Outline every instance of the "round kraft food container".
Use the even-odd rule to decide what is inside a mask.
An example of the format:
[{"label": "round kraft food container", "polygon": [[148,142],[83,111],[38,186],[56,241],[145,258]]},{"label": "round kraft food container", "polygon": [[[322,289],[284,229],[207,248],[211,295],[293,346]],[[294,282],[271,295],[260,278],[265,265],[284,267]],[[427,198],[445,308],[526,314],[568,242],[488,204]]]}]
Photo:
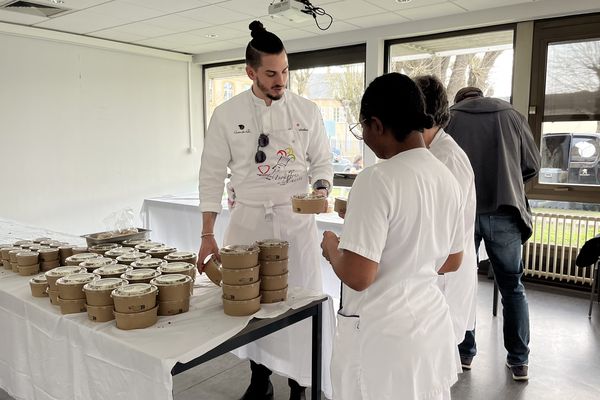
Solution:
[{"label": "round kraft food container", "polygon": [[66,246],[60,246],[58,247],[59,253],[59,257],[62,265],[66,265],[66,258],[67,258],[73,255],[73,247],[69,245],[64,245]]},{"label": "round kraft food container", "polygon": [[23,245],[29,245],[33,244],[33,242],[29,240],[20,240],[13,243],[13,246],[17,247],[21,247]]},{"label": "round kraft food container", "polygon": [[56,281],[56,286],[58,290],[60,298],[66,300],[85,299],[86,297],[83,287],[88,283],[93,281],[99,279],[99,276],[92,273],[86,273],[80,273],[68,275],[60,278]]},{"label": "round kraft food container", "polygon": [[239,301],[231,300],[224,298],[223,299],[224,314],[231,316],[246,316],[251,315],[260,310],[261,296],[258,296],[252,299]]},{"label": "round kraft food container", "polygon": [[257,241],[256,243],[260,250],[259,255],[259,260],[270,260],[274,261],[279,260],[283,260],[288,258],[289,243],[286,241],[275,239],[266,239],[268,240]]},{"label": "round kraft food container", "polygon": [[56,284],[56,282],[59,278],[73,274],[81,273],[85,273],[87,269],[77,266],[66,266],[62,267],[55,268],[49,271],[45,272],[45,274],[49,287],[50,291],[58,291]]},{"label": "round kraft food container", "polygon": [[102,278],[88,283],[82,287],[86,297],[86,304],[93,306],[112,306],[114,304],[111,295],[112,291],[124,285],[128,284],[128,281],[120,278]]},{"label": "round kraft food container", "polygon": [[252,284],[244,285],[232,285],[222,284],[223,294],[223,299],[234,300],[247,300],[252,299],[258,296],[260,292],[260,281]]},{"label": "round kraft food container", "polygon": [[[9,253],[10,251],[14,250],[18,250],[17,253],[23,250],[18,247],[5,247],[0,250],[1,255],[3,260],[11,261],[11,259]],[[16,262],[16,258],[15,257],[15,261],[12,262]],[[16,256],[16,252],[15,255]]]},{"label": "round kraft food container", "polygon": [[184,262],[171,262],[173,263],[168,263],[162,266],[157,269],[162,274],[182,274],[190,276],[192,280],[195,279],[196,273],[197,268],[195,264]]},{"label": "round kraft food container", "polygon": [[146,242],[140,243],[134,246],[135,249],[140,252],[145,252],[150,249],[157,247],[161,247],[166,245],[164,243],[156,242],[150,241],[152,242]]},{"label": "round kraft food container", "polygon": [[189,311],[190,302],[190,298],[188,297],[180,300],[168,301],[159,301],[158,306],[158,315],[162,316],[166,316],[179,314],[184,313]]},{"label": "round kraft food container", "polygon": [[57,248],[42,248],[38,250],[39,257],[42,262],[54,261],[59,260],[59,249]]},{"label": "round kraft food container", "polygon": [[39,273],[40,271],[40,265],[38,264],[33,264],[35,265],[21,266],[20,265],[16,268],[18,268],[18,274],[22,276],[26,276],[35,275]]},{"label": "round kraft food container", "polygon": [[[168,246],[161,246],[159,247],[154,247],[147,250],[146,253],[151,255],[152,257],[159,258],[164,258],[166,255],[177,252],[178,250],[177,248]],[[160,309],[159,311],[159,316],[160,314]]]},{"label": "round kraft food container", "polygon": [[53,238],[45,237],[41,237],[39,238],[33,239],[32,242],[38,244],[44,241],[51,241],[52,239]]},{"label": "round kraft food container", "polygon": [[207,275],[210,280],[218,286],[222,285],[221,284],[222,278],[222,266],[214,256],[215,255],[211,254],[205,260],[204,264],[205,264],[204,268],[202,272]]},{"label": "round kraft food container", "polygon": [[264,276],[269,276],[285,274],[288,270],[288,259],[283,260],[274,261],[264,260],[260,260],[260,274]]},{"label": "round kraft food container", "polygon": [[121,264],[112,264],[110,265],[105,265],[98,268],[92,271],[93,273],[98,275],[102,278],[120,278],[121,275],[133,269],[133,268],[127,265]]},{"label": "round kraft food container", "polygon": [[164,260],[159,258],[154,258],[150,257],[148,258],[142,259],[135,261],[131,263],[131,267],[136,268],[146,268],[157,269],[162,266],[167,265],[167,261]]},{"label": "round kraft food container", "polygon": [[104,256],[107,257],[116,259],[117,257],[127,253],[135,252],[135,249],[132,247],[120,247],[118,248],[112,249],[105,252]]},{"label": "round kraft food container", "polygon": [[220,256],[223,269],[224,268],[238,269],[247,268],[252,268],[258,264],[258,260],[259,250],[258,246],[252,245],[230,245],[220,249]]},{"label": "round kraft food container", "polygon": [[157,315],[158,309],[158,305],[153,308],[142,312],[134,313],[122,313],[115,311],[114,312],[116,323],[117,328],[124,330],[139,329],[150,327],[156,323],[158,319]]},{"label": "round kraft food container", "polygon": [[11,267],[12,272],[18,273],[19,272],[18,268],[18,264],[15,262],[10,262],[11,266]]},{"label": "round kraft food container", "polygon": [[62,314],[69,314],[86,312],[86,306],[85,299],[65,299],[61,298],[59,293],[58,302]]},{"label": "round kraft food container", "polygon": [[96,253],[103,255],[107,251],[113,249],[123,247],[119,244],[115,243],[100,243],[102,244],[97,244],[89,247],[89,252]]},{"label": "round kraft food container", "polygon": [[43,272],[49,271],[50,270],[54,268],[56,268],[60,266],[60,261],[58,260],[54,260],[50,261],[43,261],[40,263],[40,267]]},{"label": "round kraft food container", "polygon": [[334,203],[334,211],[342,213],[344,213],[346,212],[347,204],[347,200],[346,198],[336,197]]},{"label": "round kraft food container", "polygon": [[145,283],[135,283],[131,284],[127,284],[113,290],[111,296],[114,302],[115,311],[119,313],[137,313],[149,310],[155,307],[156,305],[158,290],[156,286]]},{"label": "round kraft food container", "polygon": [[287,292],[288,288],[286,286],[286,288],[279,290],[265,290],[260,292],[262,297],[261,302],[262,303],[274,303],[278,302],[285,301],[287,297]]},{"label": "round kraft food container", "polygon": [[42,274],[32,277],[29,282],[31,293],[33,297],[47,297],[48,295],[46,291],[48,287],[48,284],[45,275]]},{"label": "round kraft food container", "polygon": [[40,263],[39,262],[39,255],[37,252],[29,251],[22,251],[16,254],[16,256],[17,262],[19,266],[28,266],[36,264]]},{"label": "round kraft food container", "polygon": [[4,269],[12,271],[12,266],[9,260],[2,260],[3,265]]},{"label": "round kraft food container", "polygon": [[123,241],[122,244],[125,247],[134,247],[139,244],[152,241],[149,239],[130,239]]},{"label": "round kraft food container", "polygon": [[169,274],[159,276],[151,280],[150,283],[158,288],[158,301],[175,301],[190,297],[190,287],[192,284],[191,276],[180,274]]},{"label": "round kraft food container", "polygon": [[327,204],[327,199],[325,196],[317,194],[303,194],[301,195],[296,195],[292,196],[292,206],[293,212],[301,214],[317,214],[327,212],[328,202]]},{"label": "round kraft food container", "polygon": [[26,251],[19,247],[15,247],[17,248],[13,248],[13,250],[9,250],[9,261],[12,263],[17,263],[17,254],[24,252],[24,251]]},{"label": "round kraft food container", "polygon": [[128,252],[118,256],[116,259],[118,263],[130,265],[131,263],[142,259],[149,258],[150,258],[150,255],[138,251],[134,251],[132,252]]},{"label": "round kraft food container", "polygon": [[75,256],[75,254],[88,253],[88,247],[80,246],[76,247],[72,247],[72,251]]},{"label": "round kraft food container", "polygon": [[167,254],[164,258],[167,262],[185,262],[193,264],[196,264],[197,260],[197,256],[196,253],[188,251],[178,251],[171,253]]},{"label": "round kraft food container", "polygon": [[48,288],[47,293],[49,297],[50,301],[51,304],[57,306],[59,305],[58,300],[58,291],[53,291]]},{"label": "round kraft food container", "polygon": [[284,273],[284,274],[272,276],[262,276],[261,280],[260,291],[275,291],[287,288],[288,284],[288,273]]},{"label": "round kraft food container", "polygon": [[56,241],[52,241],[49,245],[50,248],[57,248],[64,245],[69,244],[65,242]]},{"label": "round kraft food container", "polygon": [[237,269],[221,269],[221,273],[222,279],[223,284],[232,285],[245,285],[254,283],[259,281],[260,277],[259,273],[260,269],[259,265],[251,268]]},{"label": "round kraft food container", "polygon": [[115,319],[114,314],[114,309],[112,304],[103,306],[95,306],[87,304],[86,306],[88,315],[88,319],[95,322],[107,322]]},{"label": "round kraft food container", "polygon": [[56,242],[52,239],[48,239],[46,240],[41,241],[37,244],[44,246],[48,246],[49,247],[52,243]]},{"label": "round kraft food container", "polygon": [[68,266],[79,266],[82,262],[91,260],[92,259],[101,258],[102,256],[96,253],[90,253],[87,252],[83,253],[75,253],[71,256],[65,259],[65,264]]},{"label": "round kraft food container", "polygon": [[95,258],[83,261],[78,266],[85,268],[90,272],[94,271],[94,270],[104,266],[114,265],[118,263],[116,260],[108,257],[104,257],[100,256],[99,258]]},{"label": "round kraft food container", "polygon": [[134,269],[127,271],[119,277],[127,280],[131,283],[150,283],[151,280],[161,275],[161,273],[157,270],[147,268],[149,269]]}]

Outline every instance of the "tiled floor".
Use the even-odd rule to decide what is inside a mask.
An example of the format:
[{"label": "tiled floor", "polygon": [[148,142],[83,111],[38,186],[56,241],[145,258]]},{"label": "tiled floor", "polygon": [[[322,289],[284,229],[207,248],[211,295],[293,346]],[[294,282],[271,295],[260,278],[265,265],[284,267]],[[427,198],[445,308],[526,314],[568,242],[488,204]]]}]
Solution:
[{"label": "tiled floor", "polygon": [[[452,391],[452,399],[477,400],[511,400],[515,399],[540,400],[600,400],[600,305],[596,304],[591,321],[587,316],[589,300],[585,293],[558,290],[532,284],[526,284],[530,306],[531,328],[530,380],[526,383],[514,382],[504,364],[505,352],[502,342],[502,316],[493,318],[491,314],[492,288],[491,282],[482,277],[480,281],[478,301],[478,354],[473,363],[473,370],[462,374]],[[174,400],[230,400],[239,398],[249,382],[250,373],[248,362],[239,360],[230,354],[174,377]],[[273,382],[275,389],[275,400],[287,400],[289,391],[286,379],[275,376]],[[0,390],[0,400],[12,400],[8,395]]]}]

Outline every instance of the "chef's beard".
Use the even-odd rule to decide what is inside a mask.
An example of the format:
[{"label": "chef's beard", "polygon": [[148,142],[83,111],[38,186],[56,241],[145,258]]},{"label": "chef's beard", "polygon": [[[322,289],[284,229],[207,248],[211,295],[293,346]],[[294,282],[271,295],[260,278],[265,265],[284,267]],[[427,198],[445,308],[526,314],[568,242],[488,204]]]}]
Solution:
[{"label": "chef's beard", "polygon": [[284,93],[283,91],[281,95],[272,95],[267,87],[261,83],[257,76],[256,82],[257,86],[269,99],[274,100],[276,101],[281,99]]}]

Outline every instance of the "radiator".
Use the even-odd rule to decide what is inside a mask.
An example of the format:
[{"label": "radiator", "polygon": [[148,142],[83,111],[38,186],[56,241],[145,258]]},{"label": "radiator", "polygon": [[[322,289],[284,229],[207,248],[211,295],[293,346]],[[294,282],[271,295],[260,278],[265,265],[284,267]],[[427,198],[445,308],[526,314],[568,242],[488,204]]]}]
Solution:
[{"label": "radiator", "polygon": [[523,259],[526,276],[548,279],[581,285],[590,285],[592,277],[592,267],[579,268],[574,265],[579,250],[587,240],[592,238],[600,233],[600,217],[554,213],[539,213],[533,212],[533,233],[531,237],[523,246]]}]

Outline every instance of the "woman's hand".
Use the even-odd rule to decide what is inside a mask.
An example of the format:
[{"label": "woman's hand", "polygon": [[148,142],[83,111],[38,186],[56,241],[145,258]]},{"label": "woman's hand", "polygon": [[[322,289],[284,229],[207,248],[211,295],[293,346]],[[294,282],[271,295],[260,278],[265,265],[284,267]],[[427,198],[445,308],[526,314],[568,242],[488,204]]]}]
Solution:
[{"label": "woman's hand", "polygon": [[215,236],[204,236],[201,241],[201,245],[198,253],[197,266],[198,272],[202,273],[205,267],[205,260],[211,253],[220,263],[219,247],[214,237]]}]

